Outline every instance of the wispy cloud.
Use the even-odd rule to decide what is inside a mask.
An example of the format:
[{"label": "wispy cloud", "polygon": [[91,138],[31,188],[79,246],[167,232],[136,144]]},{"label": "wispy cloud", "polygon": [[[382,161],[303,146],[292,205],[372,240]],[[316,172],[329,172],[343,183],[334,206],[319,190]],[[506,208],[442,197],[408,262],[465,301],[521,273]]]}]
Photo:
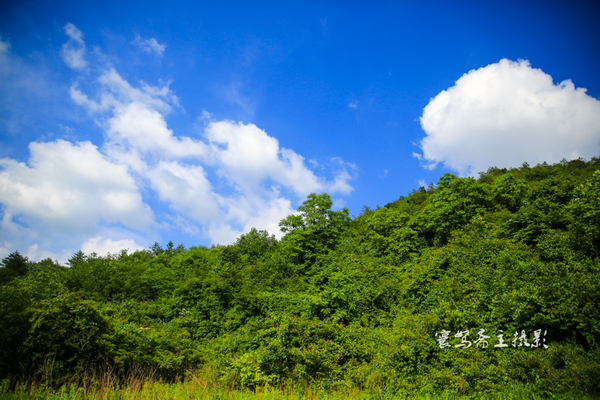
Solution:
[{"label": "wispy cloud", "polygon": [[155,38],[146,39],[142,39],[140,35],[136,33],[136,37],[132,43],[140,47],[143,51],[154,54],[159,57],[163,57],[163,54],[166,49],[166,45],[160,44],[158,42]]},{"label": "wispy cloud", "polygon": [[358,103],[359,102],[355,101],[350,103],[349,102],[348,107],[352,109],[356,109],[358,107]]},{"label": "wispy cloud", "polygon": [[336,170],[335,177],[333,182],[327,185],[327,191],[332,194],[339,193],[346,194],[350,194],[354,189],[349,183],[349,181],[355,178],[358,170],[359,169],[357,165],[353,163],[345,162],[340,158],[334,156],[331,160],[334,165],[336,165]]},{"label": "wispy cloud", "polygon": [[86,49],[85,43],[83,39],[83,34],[76,26],[71,23],[67,23],[63,28],[69,39],[61,48],[61,56],[64,62],[70,67],[77,70],[82,70],[86,68],[88,64],[84,57]]},{"label": "wispy cloud", "polygon": [[256,103],[252,97],[247,95],[244,91],[244,85],[237,83],[232,83],[221,89],[221,93],[225,100],[240,107],[242,111],[243,116],[248,119],[252,119],[256,111]]},{"label": "wispy cloud", "polygon": [[8,53],[10,50],[10,43],[7,41],[3,41],[0,36],[0,53]]}]

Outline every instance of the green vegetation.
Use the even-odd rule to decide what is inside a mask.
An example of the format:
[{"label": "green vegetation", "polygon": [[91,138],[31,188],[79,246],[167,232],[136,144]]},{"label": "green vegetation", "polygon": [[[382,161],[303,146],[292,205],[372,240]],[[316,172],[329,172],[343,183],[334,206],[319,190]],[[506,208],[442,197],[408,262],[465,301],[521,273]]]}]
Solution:
[{"label": "green vegetation", "polygon": [[[445,174],[435,185],[419,189],[383,207],[365,208],[357,218],[350,218],[348,210],[334,211],[328,194],[311,194],[298,210],[279,224],[285,235],[280,242],[266,232],[253,229],[230,246],[198,247],[152,246],[150,250],[102,256],[77,252],[65,268],[50,260],[31,262],[16,251],[4,259],[0,271],[0,375],[3,397],[77,398],[92,387],[113,398],[160,398],[157,391],[170,398],[325,398],[338,399],[423,397],[428,398],[594,398],[600,396],[600,158],[506,170],[491,168],[476,179]],[[441,348],[441,331],[449,331],[447,347]],[[495,347],[502,329],[507,348]],[[468,330],[465,349],[456,333]],[[477,346],[481,331],[489,345]]]}]

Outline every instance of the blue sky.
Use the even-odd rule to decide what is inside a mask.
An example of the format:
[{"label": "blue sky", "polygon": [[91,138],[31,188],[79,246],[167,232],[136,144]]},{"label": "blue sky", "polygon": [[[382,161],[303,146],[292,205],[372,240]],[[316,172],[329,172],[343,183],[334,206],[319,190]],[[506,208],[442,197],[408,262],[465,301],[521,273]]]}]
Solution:
[{"label": "blue sky", "polygon": [[125,248],[135,250],[171,240],[177,245],[228,244],[253,227],[281,236],[276,224],[296,209],[310,192],[329,192],[337,208],[347,206],[356,217],[364,206],[382,206],[448,172],[471,177],[491,166],[509,167],[600,155],[600,7],[597,2],[521,1],[486,4],[479,2],[120,2],[110,1],[3,1],[0,13],[0,258],[17,249],[34,260],[50,257],[63,262],[78,250],[103,254]]}]

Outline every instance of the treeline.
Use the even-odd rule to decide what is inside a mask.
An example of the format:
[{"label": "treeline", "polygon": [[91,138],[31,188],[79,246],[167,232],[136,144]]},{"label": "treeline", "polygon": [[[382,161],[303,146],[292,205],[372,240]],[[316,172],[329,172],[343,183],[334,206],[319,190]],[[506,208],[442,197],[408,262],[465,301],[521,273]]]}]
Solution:
[{"label": "treeline", "polygon": [[351,219],[348,209],[334,211],[328,194],[311,194],[298,210],[279,224],[285,235],[281,240],[255,228],[229,246],[193,247],[153,245],[149,250],[101,256],[77,252],[64,267],[50,260],[33,263],[16,251],[3,260],[0,276],[0,378],[33,379],[55,385],[76,381],[106,368],[123,373],[142,370],[167,379],[184,378],[189,371],[211,370],[227,385],[238,387],[314,383],[325,386],[419,392],[454,391],[459,393],[492,392],[510,385],[526,387],[542,394],[570,393],[600,394],[600,158],[508,169],[491,168],[476,179],[444,174],[434,186],[422,187],[383,207],[365,208],[359,216]]}]

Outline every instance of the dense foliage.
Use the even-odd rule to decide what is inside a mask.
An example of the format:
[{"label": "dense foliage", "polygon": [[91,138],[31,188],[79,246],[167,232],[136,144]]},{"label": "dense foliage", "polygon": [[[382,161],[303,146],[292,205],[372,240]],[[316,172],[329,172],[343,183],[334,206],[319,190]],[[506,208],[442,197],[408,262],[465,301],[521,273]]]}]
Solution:
[{"label": "dense foliage", "polygon": [[[101,256],[76,252],[66,268],[50,260],[31,262],[17,251],[4,259],[0,271],[0,377],[34,378],[58,385],[106,367],[115,371],[146,370],[166,379],[185,376],[188,371],[210,369],[226,384],[241,387],[309,383],[332,387],[356,387],[425,392],[448,390],[463,393],[498,390],[507,385],[522,385],[547,394],[574,391],[600,394],[600,162],[599,158],[508,170],[491,168],[476,179],[445,174],[435,185],[419,189],[383,207],[365,208],[357,218],[350,218],[348,210],[334,211],[328,194],[311,194],[297,212],[279,223],[285,235],[280,241],[266,232],[253,229],[230,246],[198,247],[153,246],[150,250]],[[508,347],[495,347],[501,333]],[[456,336],[469,329],[469,337]]]}]

